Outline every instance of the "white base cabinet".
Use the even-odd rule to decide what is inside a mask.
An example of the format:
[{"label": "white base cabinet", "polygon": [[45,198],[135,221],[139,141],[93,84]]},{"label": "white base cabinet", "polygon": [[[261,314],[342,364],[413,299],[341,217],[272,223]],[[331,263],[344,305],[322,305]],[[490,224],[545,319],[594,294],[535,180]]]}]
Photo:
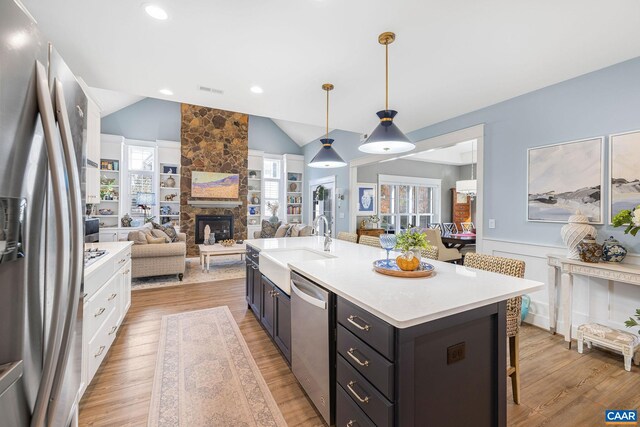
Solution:
[{"label": "white base cabinet", "polygon": [[84,290],[83,323],[82,379],[81,394],[85,391],[108,352],[131,304],[131,245],[123,243],[110,246],[119,250],[110,250],[107,259],[98,261],[99,265],[85,273]]}]

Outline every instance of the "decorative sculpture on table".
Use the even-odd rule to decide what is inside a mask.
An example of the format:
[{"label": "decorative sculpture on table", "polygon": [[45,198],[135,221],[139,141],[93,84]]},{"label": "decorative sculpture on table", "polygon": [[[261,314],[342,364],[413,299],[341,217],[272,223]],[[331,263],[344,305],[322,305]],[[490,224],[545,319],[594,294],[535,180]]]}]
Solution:
[{"label": "decorative sculpture on table", "polygon": [[211,245],[215,244],[215,233],[211,233],[210,225],[206,225],[204,229],[204,237],[203,241],[205,245]]},{"label": "decorative sculpture on table", "polygon": [[589,220],[587,216],[581,214],[579,210],[573,215],[568,218],[568,224],[564,225],[561,230],[561,234],[563,241],[568,248],[567,258],[577,260],[581,259],[577,247],[584,237],[588,235],[596,236],[597,234],[596,228],[589,224]]}]

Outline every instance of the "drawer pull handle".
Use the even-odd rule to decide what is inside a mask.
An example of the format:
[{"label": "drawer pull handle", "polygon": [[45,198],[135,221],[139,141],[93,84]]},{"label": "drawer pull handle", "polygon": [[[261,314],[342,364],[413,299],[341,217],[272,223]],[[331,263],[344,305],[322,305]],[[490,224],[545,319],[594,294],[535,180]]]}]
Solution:
[{"label": "drawer pull handle", "polygon": [[362,324],[361,324],[355,320],[358,319],[363,320],[358,317],[359,316],[354,315],[350,315],[347,319],[349,322],[359,329],[364,331],[368,331],[371,329],[370,325],[363,321]]},{"label": "drawer pull handle", "polygon": [[254,265],[253,265],[250,267],[254,270],[258,270],[258,267]]},{"label": "drawer pull handle", "polygon": [[367,396],[363,398],[355,391],[353,387],[357,382],[355,381],[350,381],[347,385],[347,387],[352,394],[356,397],[356,399],[362,403],[366,403],[365,404],[369,402],[369,397]]},{"label": "drawer pull handle", "polygon": [[118,263],[119,264],[121,264],[125,262],[126,260],[126,258],[121,259]]},{"label": "drawer pull handle", "polygon": [[104,313],[105,309],[106,308],[100,308],[94,315],[94,317],[97,317]]},{"label": "drawer pull handle", "polygon": [[359,425],[356,420],[349,420],[349,421],[346,426],[347,427],[352,427],[357,426]]},{"label": "drawer pull handle", "polygon": [[363,362],[353,353],[358,350],[354,348],[350,348],[347,352],[348,355],[357,363],[361,366],[365,366],[365,367],[369,365],[369,361],[367,360],[366,360]]},{"label": "drawer pull handle", "polygon": [[252,254],[251,256],[254,258],[258,258],[259,256],[259,254]]},{"label": "drawer pull handle", "polygon": [[127,275],[130,271],[128,268],[127,270],[123,272],[123,275]]},{"label": "drawer pull handle", "polygon": [[99,357],[103,352],[106,347],[104,346],[100,346],[100,348],[98,352],[93,356],[95,357]]},{"label": "drawer pull handle", "polygon": [[117,293],[114,293],[110,295],[108,299],[108,301],[110,301],[114,299],[117,295]]},{"label": "drawer pull handle", "polygon": [[88,293],[84,293],[83,295],[83,299],[87,297],[88,295]]},{"label": "drawer pull handle", "polygon": [[116,332],[117,328],[117,326],[113,326],[109,333],[109,335],[111,335]]}]

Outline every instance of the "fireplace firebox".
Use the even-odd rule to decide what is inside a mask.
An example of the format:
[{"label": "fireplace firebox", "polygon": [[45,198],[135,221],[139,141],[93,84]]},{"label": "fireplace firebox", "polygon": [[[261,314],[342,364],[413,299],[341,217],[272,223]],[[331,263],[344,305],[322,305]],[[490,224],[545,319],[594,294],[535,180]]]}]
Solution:
[{"label": "fireplace firebox", "polygon": [[229,215],[196,215],[195,226],[195,243],[200,244],[204,243],[204,234],[205,228],[208,224],[211,231],[215,236],[216,242],[227,239],[233,239],[234,232],[233,221],[233,216]]}]

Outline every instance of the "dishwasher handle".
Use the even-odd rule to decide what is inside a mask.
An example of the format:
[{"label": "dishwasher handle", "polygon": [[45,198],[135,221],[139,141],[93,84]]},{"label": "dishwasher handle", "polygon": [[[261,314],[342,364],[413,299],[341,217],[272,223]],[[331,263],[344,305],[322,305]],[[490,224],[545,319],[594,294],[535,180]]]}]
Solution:
[{"label": "dishwasher handle", "polygon": [[295,284],[295,282],[291,279],[291,288],[295,294],[299,297],[304,301],[314,306],[323,310],[327,310],[327,303],[325,300],[319,299],[305,292]]}]

